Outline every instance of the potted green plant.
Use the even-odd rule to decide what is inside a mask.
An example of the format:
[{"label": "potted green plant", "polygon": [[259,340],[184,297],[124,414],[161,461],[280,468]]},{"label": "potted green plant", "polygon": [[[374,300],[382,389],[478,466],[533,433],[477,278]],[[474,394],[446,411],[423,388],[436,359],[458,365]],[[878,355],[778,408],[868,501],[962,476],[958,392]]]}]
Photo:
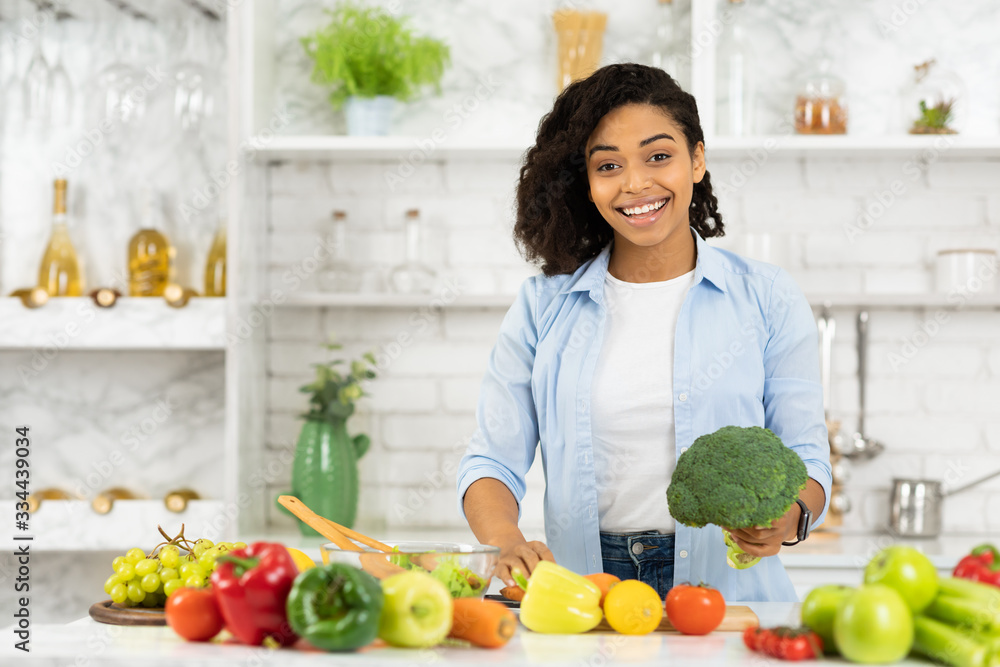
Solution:
[{"label": "potted green plant", "polygon": [[[317,374],[313,382],[300,388],[302,392],[311,394],[309,401],[309,411],[300,416],[305,420],[299,435],[293,462],[291,494],[297,497],[319,515],[348,527],[352,526],[356,518],[359,492],[358,461],[369,450],[370,438],[363,433],[352,437],[347,432],[347,419],[354,413],[356,401],[366,395],[361,384],[375,377],[375,359],[371,353],[365,353],[361,359],[350,361],[348,373],[344,374],[337,368],[347,362],[341,358],[314,365]],[[303,535],[316,536],[317,532],[301,521],[298,524]],[[330,351],[342,349],[341,345],[331,342],[323,346]]]},{"label": "potted green plant", "polygon": [[305,50],[314,63],[311,79],[315,83],[332,87],[328,98],[335,111],[345,107],[349,135],[387,134],[395,100],[406,102],[416,98],[424,86],[432,86],[439,95],[443,71],[450,61],[449,47],[439,40],[415,35],[408,25],[407,17],[393,15],[380,8],[359,6],[351,2],[346,2],[329,11],[330,21],[326,26],[300,40]]}]

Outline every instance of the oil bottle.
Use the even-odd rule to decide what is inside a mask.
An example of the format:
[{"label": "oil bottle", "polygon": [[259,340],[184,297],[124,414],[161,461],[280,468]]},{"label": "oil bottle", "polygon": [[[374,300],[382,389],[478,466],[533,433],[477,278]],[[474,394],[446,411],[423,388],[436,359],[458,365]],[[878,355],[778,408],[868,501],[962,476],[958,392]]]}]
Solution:
[{"label": "oil bottle", "polygon": [[54,183],[54,199],[52,233],[41,262],[39,273],[39,287],[45,289],[50,296],[81,296],[83,292],[80,267],[76,251],[69,236],[67,224],[67,180],[58,178]]},{"label": "oil bottle", "polygon": [[226,223],[223,219],[219,225],[214,237],[206,263],[205,272],[204,297],[224,297],[226,293],[226,256],[227,248]]},{"label": "oil bottle", "polygon": [[140,229],[131,237],[128,248],[129,296],[163,296],[166,285],[173,280],[173,262],[175,251],[164,234],[156,228],[154,217],[155,209],[155,195],[145,190],[142,194]]}]

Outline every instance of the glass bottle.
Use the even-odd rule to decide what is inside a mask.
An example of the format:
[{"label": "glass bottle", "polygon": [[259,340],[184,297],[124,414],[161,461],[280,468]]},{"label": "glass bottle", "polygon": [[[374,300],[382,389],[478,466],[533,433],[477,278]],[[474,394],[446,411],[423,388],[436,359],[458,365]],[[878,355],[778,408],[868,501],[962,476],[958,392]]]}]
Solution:
[{"label": "glass bottle", "polygon": [[226,224],[223,219],[216,232],[207,258],[205,269],[204,297],[226,297],[226,259],[227,247]]},{"label": "glass bottle", "polygon": [[359,292],[362,281],[362,269],[353,262],[350,258],[347,241],[347,219],[346,212],[337,209],[333,214],[332,233],[333,251],[319,277],[320,285],[323,290],[337,293]]},{"label": "glass bottle", "polygon": [[114,487],[101,492],[93,499],[91,504],[94,511],[99,514],[107,514],[112,510],[114,505],[117,500],[132,500],[139,497],[129,490],[121,487]]},{"label": "glass bottle", "polygon": [[187,507],[190,500],[199,500],[200,496],[196,491],[186,488],[169,491],[164,498],[164,503],[167,509],[176,513],[182,513]]},{"label": "glass bottle", "polygon": [[411,209],[406,212],[405,230],[406,240],[406,259],[404,263],[393,268],[390,275],[390,283],[394,291],[401,293],[428,293],[432,291],[436,277],[434,270],[421,262],[420,254],[421,240],[421,229],[420,212],[416,209]]},{"label": "glass bottle", "polygon": [[131,238],[128,248],[129,296],[163,296],[165,287],[173,278],[173,261],[174,251],[165,235],[155,228],[154,213],[154,195],[148,191],[142,193],[142,220],[141,227]]},{"label": "glass bottle", "polygon": [[68,500],[76,498],[68,492],[62,489],[54,487],[45,488],[28,495],[27,499],[28,509],[29,513],[37,512],[45,500]]},{"label": "glass bottle", "polygon": [[796,97],[794,113],[795,131],[800,134],[845,134],[847,130],[848,112],[846,94],[846,85],[843,80],[831,73],[831,61],[827,58],[822,58],[819,63],[818,70],[804,80]]},{"label": "glass bottle", "polygon": [[69,235],[67,224],[67,181],[63,179],[54,180],[54,200],[52,233],[40,264],[38,285],[47,291],[50,296],[80,296],[84,293],[78,257]]},{"label": "glass bottle", "polygon": [[748,136],[753,133],[754,117],[753,118],[754,94],[753,75],[754,69],[753,54],[744,23],[744,0],[729,0],[729,7],[722,17],[727,26],[718,42],[716,91],[717,99],[717,130],[719,135],[734,136]]},{"label": "glass bottle", "polygon": [[655,39],[648,57],[648,64],[661,69],[669,74],[686,91],[689,87],[686,59],[681,57],[681,41],[677,24],[675,8],[673,0],[658,0],[658,8]]}]

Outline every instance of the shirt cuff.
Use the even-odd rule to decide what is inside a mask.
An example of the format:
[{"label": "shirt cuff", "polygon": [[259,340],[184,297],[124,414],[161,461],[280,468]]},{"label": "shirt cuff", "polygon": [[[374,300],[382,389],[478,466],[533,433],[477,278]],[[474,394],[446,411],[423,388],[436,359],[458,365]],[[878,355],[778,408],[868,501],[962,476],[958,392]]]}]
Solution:
[{"label": "shirt cuff", "polygon": [[458,508],[460,516],[468,523],[464,508],[464,498],[468,489],[472,484],[480,479],[487,478],[495,479],[503,483],[511,493],[517,503],[518,511],[518,522],[521,517],[521,499],[515,490],[517,484],[507,476],[501,468],[484,465],[479,465],[466,470],[459,481],[458,488]]}]

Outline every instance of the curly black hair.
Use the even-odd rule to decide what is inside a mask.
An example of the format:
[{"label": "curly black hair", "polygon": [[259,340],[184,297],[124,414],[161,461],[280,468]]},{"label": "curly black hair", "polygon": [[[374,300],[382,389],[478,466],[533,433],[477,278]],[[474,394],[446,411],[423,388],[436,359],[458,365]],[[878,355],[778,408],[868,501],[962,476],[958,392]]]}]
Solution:
[{"label": "curly black hair", "polygon": [[[586,170],[585,145],[600,120],[611,111],[624,105],[643,104],[657,107],[682,129],[692,156],[698,142],[705,142],[694,97],[685,91],[664,70],[635,63],[619,63],[600,68],[588,77],[570,84],[557,98],[552,109],[540,122],[535,144],[527,151],[520,173],[516,196],[517,208],[513,234],[520,252],[529,262],[540,264],[545,276],[571,273],[600,252],[613,238],[613,230],[588,198],[589,186]],[[724,236],[724,226],[707,170],[701,182],[694,185],[689,216],[691,226],[704,238]]]}]

